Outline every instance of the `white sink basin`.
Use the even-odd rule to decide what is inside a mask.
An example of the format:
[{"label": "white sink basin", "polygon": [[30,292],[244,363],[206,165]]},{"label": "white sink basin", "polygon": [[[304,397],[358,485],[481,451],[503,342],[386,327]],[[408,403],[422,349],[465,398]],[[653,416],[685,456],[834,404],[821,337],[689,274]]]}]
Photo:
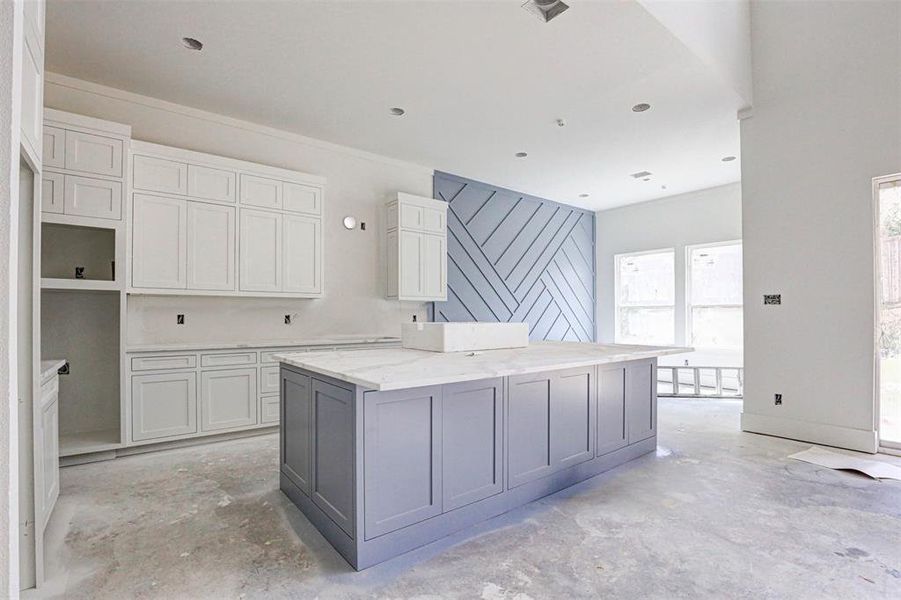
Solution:
[{"label": "white sink basin", "polygon": [[402,323],[402,344],[403,348],[442,352],[459,352],[523,347],[528,346],[529,327],[527,323],[491,323],[461,322],[445,323]]}]

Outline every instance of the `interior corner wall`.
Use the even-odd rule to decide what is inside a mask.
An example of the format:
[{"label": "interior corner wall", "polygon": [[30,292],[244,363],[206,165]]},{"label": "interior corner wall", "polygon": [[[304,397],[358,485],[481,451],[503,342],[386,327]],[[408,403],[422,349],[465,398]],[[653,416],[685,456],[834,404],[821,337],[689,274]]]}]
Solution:
[{"label": "interior corner wall", "polygon": [[[325,176],[326,180],[323,229],[325,298],[303,299],[152,296],[129,296],[127,312],[127,345],[206,342],[251,342],[288,341],[340,336],[400,336],[400,322],[411,320],[413,314],[425,321],[428,305],[386,299],[383,229],[383,206],[393,193],[403,191],[422,196],[432,196],[432,169],[359,151],[118,90],[51,74],[45,84],[45,103],[48,107],[132,125],[132,138]],[[348,214],[367,224],[366,230],[346,230],[341,222]],[[185,325],[176,326],[176,313],[186,314]],[[295,314],[292,325],[284,325],[284,314]]]},{"label": "interior corner wall", "polygon": [[[686,193],[646,202],[596,212],[597,242],[597,285],[599,342],[613,344],[615,336],[615,274],[614,257],[619,254],[669,248],[675,249],[676,297],[675,315],[676,345],[685,345],[685,248],[690,245],[743,239],[741,215],[742,197],[741,183],[735,183]],[[690,364],[698,364],[699,359],[705,366],[719,366],[723,360],[734,362],[738,357],[700,356],[693,354],[675,357],[669,364],[677,364],[687,359]],[[668,362],[665,356],[660,362]]]},{"label": "interior corner wall", "polygon": [[[871,2],[752,2],[751,15],[754,97],[753,115],[741,122],[744,252],[745,391],[742,425],[744,430],[872,452],[876,449],[874,318],[874,252],[872,178],[901,171],[901,69],[900,4],[892,0]],[[763,306],[762,294],[782,294],[780,306]],[[774,393],[782,394],[782,406],[775,406]]]}]

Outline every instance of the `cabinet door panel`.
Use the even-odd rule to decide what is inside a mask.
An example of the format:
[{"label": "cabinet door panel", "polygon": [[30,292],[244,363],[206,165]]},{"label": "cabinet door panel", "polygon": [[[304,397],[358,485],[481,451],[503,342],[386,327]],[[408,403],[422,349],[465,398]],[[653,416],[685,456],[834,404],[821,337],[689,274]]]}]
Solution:
[{"label": "cabinet door panel", "polygon": [[235,290],[235,207],[187,201],[187,288],[202,290]]},{"label": "cabinet door panel", "polygon": [[629,445],[656,435],[657,401],[653,383],[654,367],[651,362],[631,365],[627,366],[625,378],[628,439]]},{"label": "cabinet door panel", "polygon": [[283,199],[284,209],[288,211],[304,213],[317,215],[321,214],[321,192],[319,188],[287,182],[283,183]]},{"label": "cabinet door panel", "polygon": [[43,131],[42,158],[43,167],[60,168],[65,168],[65,130],[56,127],[44,126]]},{"label": "cabinet door panel", "polygon": [[554,372],[551,387],[551,434],[552,460],[556,469],[565,468],[594,457],[595,413],[594,367]]},{"label": "cabinet door panel", "polygon": [[404,203],[400,203],[400,223],[401,227],[420,229],[423,227],[423,208],[419,206]]},{"label": "cabinet door panel", "polygon": [[599,456],[624,447],[628,442],[625,420],[625,369],[621,367],[607,368],[600,367],[598,373],[598,384],[597,455]]},{"label": "cabinet door panel", "polygon": [[82,132],[66,131],[65,169],[67,169],[109,176],[119,177],[123,176],[123,147],[122,140]]},{"label": "cabinet door panel", "polygon": [[446,261],[447,257],[446,246],[446,238],[443,236],[426,234],[422,236],[423,242],[423,255],[422,270],[423,292],[425,296],[431,299],[446,299]]},{"label": "cabinet door panel", "polygon": [[236,172],[189,164],[187,168],[187,192],[191,197],[234,203],[236,198]]},{"label": "cabinet door panel", "polygon": [[443,511],[448,511],[488,497],[503,491],[502,457],[503,453],[503,379],[492,379],[444,386],[442,404],[442,469]]},{"label": "cabinet door panel", "polygon": [[306,217],[286,214],[283,217],[284,230],[283,245],[284,251],[283,265],[284,269],[283,284],[283,291],[315,294],[321,292],[321,227],[319,218]]},{"label": "cabinet door panel", "polygon": [[306,494],[310,494],[312,462],[312,380],[307,376],[298,374],[284,369],[281,373],[282,398],[281,409],[280,455],[281,471]]},{"label": "cabinet door panel", "polygon": [[40,43],[35,34],[26,31],[24,38],[21,68],[21,116],[20,129],[22,136],[22,142],[35,153],[35,158],[40,160],[42,153],[41,145],[43,140],[42,129],[43,114],[42,110],[43,98],[44,58]]},{"label": "cabinet door panel", "polygon": [[261,373],[259,394],[263,395],[266,394],[279,393],[279,366],[275,365],[273,366],[265,366],[260,369]]},{"label": "cabinet door panel", "polygon": [[133,235],[133,287],[185,289],[187,284],[187,208],[184,200],[134,194]]},{"label": "cabinet door panel", "polygon": [[201,376],[201,431],[212,431],[253,425],[257,424],[257,393],[256,368],[247,368],[219,371],[204,371]]},{"label": "cabinet door panel", "polygon": [[423,208],[423,221],[422,225],[424,230],[432,232],[444,233],[446,229],[446,211],[444,210],[428,208]]},{"label": "cabinet door panel", "polygon": [[139,441],[193,433],[197,433],[197,406],[196,373],[173,373],[138,375],[132,376],[132,441]]},{"label": "cabinet door panel", "polygon": [[313,422],[313,451],[311,491],[312,500],[338,525],[353,538],[354,532],[354,459],[355,449],[353,397],[352,391],[314,379],[312,384],[313,396],[312,418]]},{"label": "cabinet door panel", "polygon": [[424,292],[422,263],[424,251],[423,244],[423,234],[401,230],[399,234],[399,296],[404,297],[422,297]]},{"label": "cabinet door panel", "polygon": [[279,292],[282,288],[282,215],[274,213],[244,209],[240,213],[240,238],[239,243],[240,263],[239,286],[242,291],[262,291]]},{"label": "cabinet door panel", "polygon": [[187,164],[160,158],[135,155],[133,159],[133,179],[132,184],[135,189],[140,189],[182,195],[186,194],[187,188]]},{"label": "cabinet door panel", "polygon": [[507,462],[508,466],[508,487],[512,488],[549,474],[553,469],[550,434],[551,378],[545,374],[509,377],[509,400],[507,408],[508,436]]},{"label": "cabinet door panel", "polygon": [[41,190],[42,200],[42,211],[48,213],[62,214],[64,211],[64,175],[57,173],[44,172],[42,175],[42,186]]},{"label": "cabinet door panel", "polygon": [[282,209],[282,182],[266,178],[244,174],[242,174],[241,179],[240,198],[241,204],[273,209]]},{"label": "cabinet door panel", "polygon": [[260,423],[265,423],[274,424],[279,422],[279,418],[280,404],[278,396],[262,397],[261,399],[260,408],[261,412],[260,417]]},{"label": "cabinet door panel", "polygon": [[122,215],[122,184],[119,182],[67,175],[65,179],[64,202],[64,213],[70,215],[119,220]]},{"label": "cabinet door panel", "polygon": [[42,391],[40,421],[40,426],[36,434],[35,445],[36,452],[40,453],[36,466],[40,472],[35,474],[36,484],[34,493],[39,494],[40,500],[39,504],[40,508],[36,516],[41,524],[45,524],[54,507],[59,495],[59,416],[58,385],[52,388],[51,397],[46,397]]},{"label": "cabinet door panel", "polygon": [[442,509],[441,482],[441,387],[434,387],[386,392],[367,392],[364,403],[364,451],[365,537],[370,539],[440,514]]}]

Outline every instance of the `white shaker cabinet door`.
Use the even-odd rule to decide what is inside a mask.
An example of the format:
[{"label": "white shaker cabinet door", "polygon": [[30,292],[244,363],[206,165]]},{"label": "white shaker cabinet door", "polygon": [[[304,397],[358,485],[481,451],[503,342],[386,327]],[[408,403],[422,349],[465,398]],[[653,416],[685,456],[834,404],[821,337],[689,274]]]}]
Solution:
[{"label": "white shaker cabinet door", "polygon": [[65,164],[66,169],[120,178],[123,174],[123,143],[121,139],[111,138],[103,136],[73,131],[66,131]]},{"label": "white shaker cabinet door", "polygon": [[133,232],[133,287],[148,288],[185,289],[187,284],[187,204],[186,200],[134,194]]},{"label": "white shaker cabinet door", "polygon": [[255,425],[257,421],[257,369],[254,367],[241,369],[204,371],[201,375],[201,431],[210,431]]},{"label": "white shaker cabinet door", "polygon": [[423,275],[424,239],[424,234],[401,230],[399,236],[399,274],[398,281],[400,297],[422,297],[424,293]]},{"label": "white shaker cabinet door", "polygon": [[68,215],[117,220],[122,219],[122,186],[120,182],[94,178],[66,175],[64,179],[64,213]]},{"label": "white shaker cabinet door", "polygon": [[174,372],[173,373],[138,375],[132,376],[132,440],[137,441],[197,433],[197,405],[196,372]]},{"label": "white shaker cabinet door", "polygon": [[239,245],[240,263],[239,286],[242,291],[257,291],[280,292],[282,288],[282,214],[247,209],[243,209],[240,216],[240,241]]},{"label": "white shaker cabinet door", "polygon": [[44,171],[42,174],[42,185],[41,189],[42,201],[42,212],[48,213],[61,214],[64,212],[64,181],[65,177],[63,174]]},{"label": "white shaker cabinet door", "polygon": [[187,288],[199,290],[235,290],[235,207],[189,201],[187,205]]},{"label": "white shaker cabinet door", "polygon": [[283,229],[284,233],[283,242],[283,266],[284,270],[283,291],[301,293],[318,294],[322,292],[321,277],[321,224],[319,219],[288,214],[284,214],[283,219]]},{"label": "white shaker cabinet door", "polygon": [[422,234],[422,249],[423,255],[422,270],[423,294],[430,299],[446,299],[446,275],[447,265],[446,238],[442,235]]}]

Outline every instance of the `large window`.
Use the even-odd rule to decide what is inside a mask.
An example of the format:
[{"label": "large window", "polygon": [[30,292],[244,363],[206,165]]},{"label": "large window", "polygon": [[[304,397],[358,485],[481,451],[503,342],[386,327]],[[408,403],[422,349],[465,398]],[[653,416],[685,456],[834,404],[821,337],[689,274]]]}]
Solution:
[{"label": "large window", "polygon": [[686,342],[697,349],[741,350],[743,341],[742,293],[742,242],[727,242],[687,247],[686,266]]},{"label": "large window", "polygon": [[877,180],[876,190],[878,205],[878,218],[877,227],[880,276],[877,282],[879,295],[878,328],[877,348],[879,358],[880,414],[879,433],[881,446],[901,448],[901,175]]},{"label": "large window", "polygon": [[615,281],[616,309],[615,338],[617,343],[648,344],[673,344],[675,329],[675,284],[674,249],[617,255],[615,259],[616,276]]}]

